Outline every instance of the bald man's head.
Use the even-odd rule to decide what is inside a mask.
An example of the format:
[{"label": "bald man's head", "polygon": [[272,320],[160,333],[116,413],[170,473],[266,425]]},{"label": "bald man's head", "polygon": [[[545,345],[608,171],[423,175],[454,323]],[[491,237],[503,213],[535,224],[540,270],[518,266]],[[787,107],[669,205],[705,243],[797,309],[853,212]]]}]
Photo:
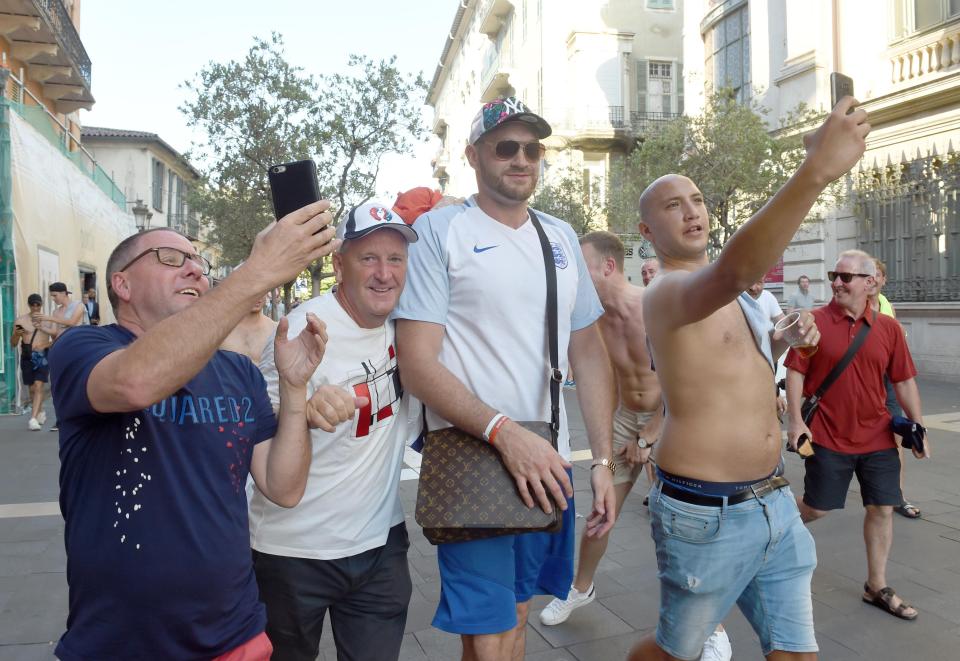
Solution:
[{"label": "bald man's head", "polygon": [[664,193],[664,189],[669,188],[671,184],[686,183],[696,189],[695,185],[688,177],[677,174],[667,174],[658,178],[648,185],[641,195],[639,201],[639,206],[641,222],[648,223],[648,219],[652,216],[652,210],[656,202]]}]

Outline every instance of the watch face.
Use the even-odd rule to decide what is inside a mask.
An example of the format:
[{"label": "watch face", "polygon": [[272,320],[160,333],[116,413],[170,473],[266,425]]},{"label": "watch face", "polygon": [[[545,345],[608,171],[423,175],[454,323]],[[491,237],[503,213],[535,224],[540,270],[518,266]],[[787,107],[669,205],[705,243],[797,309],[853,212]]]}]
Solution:
[{"label": "watch face", "polygon": [[639,447],[639,448],[644,449],[648,447],[648,443],[646,439],[641,437],[640,439],[639,437],[637,442]]}]

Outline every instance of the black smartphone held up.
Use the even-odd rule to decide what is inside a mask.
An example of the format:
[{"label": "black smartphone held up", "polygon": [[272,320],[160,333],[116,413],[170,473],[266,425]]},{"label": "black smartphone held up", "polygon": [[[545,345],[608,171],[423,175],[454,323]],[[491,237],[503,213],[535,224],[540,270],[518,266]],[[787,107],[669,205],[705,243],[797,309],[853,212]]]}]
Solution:
[{"label": "black smartphone held up", "polygon": [[305,206],[320,200],[320,192],[317,177],[316,163],[310,159],[270,166],[268,170],[268,178],[271,189],[272,200],[276,219],[280,219],[292,212]]},{"label": "black smartphone held up", "polygon": [[830,77],[831,103],[831,109],[835,107],[839,100],[846,96],[854,96],[854,86],[852,78],[843,74],[836,72],[831,72]]}]

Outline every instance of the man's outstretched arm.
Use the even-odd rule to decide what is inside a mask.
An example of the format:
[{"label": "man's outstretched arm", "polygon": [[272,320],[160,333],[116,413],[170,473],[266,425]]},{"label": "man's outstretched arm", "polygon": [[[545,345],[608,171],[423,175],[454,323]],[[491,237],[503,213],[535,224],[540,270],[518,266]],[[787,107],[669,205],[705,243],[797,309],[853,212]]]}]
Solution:
[{"label": "man's outstretched arm", "polygon": [[[658,322],[676,327],[702,320],[734,299],[765,274],[781,256],[809,211],[827,185],[849,171],[865,151],[865,139],[870,130],[865,110],[859,108],[848,115],[847,111],[858,104],[852,97],[844,97],[816,131],[804,136],[806,157],[797,171],[766,205],[762,208],[730,238],[715,262],[684,277],[663,277],[656,280],[648,293],[648,299],[661,318]],[[683,305],[671,304],[683,300]]]}]

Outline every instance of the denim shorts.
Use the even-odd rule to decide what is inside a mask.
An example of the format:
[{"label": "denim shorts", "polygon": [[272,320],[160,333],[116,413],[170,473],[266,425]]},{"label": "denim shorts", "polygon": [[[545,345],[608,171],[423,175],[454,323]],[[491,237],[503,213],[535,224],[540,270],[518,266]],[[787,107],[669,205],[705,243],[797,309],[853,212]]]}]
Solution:
[{"label": "denim shorts", "polygon": [[765,656],[776,650],[791,652],[817,652],[812,613],[811,580],[816,564],[815,542],[802,522],[791,490],[786,488],[732,506],[714,507],[689,504],[661,494],[659,482],[650,493],[649,505],[653,538],[656,546],[661,592],[660,613],[656,636],[656,643],[670,655],[682,659],[699,659],[704,642],[736,603],[757,633]]}]

